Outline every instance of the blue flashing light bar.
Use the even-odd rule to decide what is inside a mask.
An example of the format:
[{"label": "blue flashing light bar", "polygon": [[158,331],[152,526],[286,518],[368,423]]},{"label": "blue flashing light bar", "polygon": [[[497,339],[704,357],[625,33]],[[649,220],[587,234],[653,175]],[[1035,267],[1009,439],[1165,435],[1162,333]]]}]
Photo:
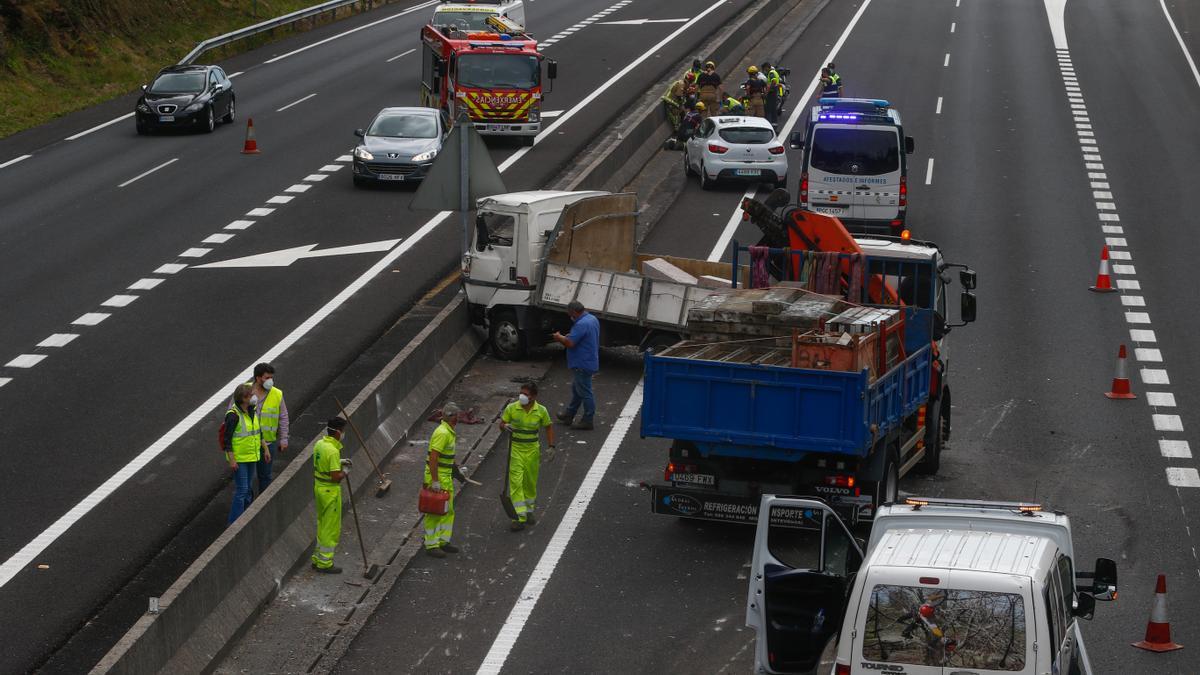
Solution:
[{"label": "blue flashing light bar", "polygon": [[861,116],[855,113],[818,113],[818,120],[830,120],[853,121],[859,121]]},{"label": "blue flashing light bar", "polygon": [[840,105],[867,104],[880,108],[887,108],[891,107],[889,101],[882,99],[834,98],[836,97],[818,98],[818,105],[825,106],[836,107]]}]

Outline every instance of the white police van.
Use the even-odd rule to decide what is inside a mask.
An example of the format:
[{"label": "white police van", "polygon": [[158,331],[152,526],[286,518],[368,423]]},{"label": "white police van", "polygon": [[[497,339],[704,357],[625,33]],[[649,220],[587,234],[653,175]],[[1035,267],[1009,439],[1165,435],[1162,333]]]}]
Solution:
[{"label": "white police van", "polygon": [[763,495],[760,506],[747,605],[746,625],[756,630],[756,673],[814,673],[825,663],[822,674],[901,673],[912,675],[1091,674],[1078,618],[1091,619],[1096,600],[1115,600],[1118,576],[1113,560],[1097,559],[1094,572],[1077,573],[1069,520],[1063,513],[1047,513],[1036,504],[914,498],[879,508],[865,550],[823,500]]},{"label": "white police van", "polygon": [[790,144],[793,149],[804,149],[799,195],[802,208],[839,218],[849,231],[899,235],[905,227],[907,200],[907,155],[913,153],[913,138],[905,136],[899,113],[884,99],[823,98],[812,109],[805,131],[792,133]]}]

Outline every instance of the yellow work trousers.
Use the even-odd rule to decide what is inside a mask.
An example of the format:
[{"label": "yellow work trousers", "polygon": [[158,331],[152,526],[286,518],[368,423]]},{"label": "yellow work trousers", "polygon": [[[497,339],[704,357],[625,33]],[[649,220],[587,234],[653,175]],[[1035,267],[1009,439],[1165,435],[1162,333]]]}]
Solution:
[{"label": "yellow work trousers", "polygon": [[524,445],[513,444],[508,476],[510,497],[520,522],[526,522],[528,517],[535,509],[540,458],[540,445],[536,444]]},{"label": "yellow work trousers", "polygon": [[342,508],[342,502],[340,485],[329,485],[317,483],[314,488],[317,517],[317,542],[311,560],[316,567],[327,569],[333,565],[335,551],[340,539]]}]

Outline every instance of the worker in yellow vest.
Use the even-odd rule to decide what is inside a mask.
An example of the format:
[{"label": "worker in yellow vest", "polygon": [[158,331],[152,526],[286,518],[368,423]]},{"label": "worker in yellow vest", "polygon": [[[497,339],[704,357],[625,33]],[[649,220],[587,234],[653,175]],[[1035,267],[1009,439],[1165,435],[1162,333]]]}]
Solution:
[{"label": "worker in yellow vest", "polygon": [[232,524],[252,502],[251,481],[259,460],[265,457],[269,460],[270,455],[262,439],[259,418],[256,408],[258,401],[252,396],[252,386],[243,383],[235,389],[232,399],[232,405],[226,413],[222,437],[222,444],[226,459],[234,473],[234,491],[233,500],[227,522]]},{"label": "worker in yellow vest", "polygon": [[273,478],[272,460],[288,448],[290,421],[282,390],[274,384],[275,369],[272,364],[263,362],[256,365],[253,372],[254,379],[246,384],[253,385],[252,395],[258,397],[259,403],[258,408],[263,439],[270,453],[260,460],[257,466],[258,494],[264,493]]},{"label": "worker in yellow vest", "polygon": [[442,419],[430,438],[427,461],[424,471],[423,486],[432,490],[449,492],[448,510],[445,515],[424,514],[424,546],[428,555],[438,558],[445,558],[448,553],[457,553],[460,549],[451,543],[455,513],[454,508],[454,478],[461,475],[455,463],[456,426],[460,410],[456,404],[447,401],[442,408]]},{"label": "worker in yellow vest", "polygon": [[339,574],[342,570],[334,564],[334,557],[341,533],[342,498],[341,485],[349,476],[348,468],[352,465],[351,460],[341,458],[342,442],[346,420],[340,417],[328,419],[326,426],[326,435],[316,443],[313,452],[314,491],[317,521],[316,543],[311,559],[312,568],[318,573]]},{"label": "worker in yellow vest", "polygon": [[545,428],[548,447],[548,459],[553,457],[555,446],[554,430],[547,408],[536,401],[538,389],[535,383],[522,384],[518,400],[509,404],[502,413],[500,427],[511,434],[508,480],[509,496],[518,517],[511,524],[512,531],[519,531],[536,522],[535,513],[537,486],[541,456],[540,431]]}]

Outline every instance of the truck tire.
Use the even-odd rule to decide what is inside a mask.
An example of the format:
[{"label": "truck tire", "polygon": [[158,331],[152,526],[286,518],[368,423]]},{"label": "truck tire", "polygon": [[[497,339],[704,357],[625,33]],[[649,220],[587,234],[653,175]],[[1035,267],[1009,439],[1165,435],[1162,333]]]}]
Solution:
[{"label": "truck tire", "polygon": [[489,325],[489,340],[494,356],[504,360],[518,360],[524,357],[528,351],[525,336],[521,331],[517,319],[516,313],[510,310],[501,310],[491,314]]},{"label": "truck tire", "polygon": [[899,491],[899,472],[898,451],[893,447],[888,449],[887,457],[882,476],[876,487],[876,506],[888,503],[894,503],[898,501]]},{"label": "truck tire", "polygon": [[913,467],[916,473],[924,475],[936,475],[940,468],[940,457],[943,447],[943,431],[944,419],[941,413],[941,407],[939,403],[933,417],[932,424],[928,424],[925,436],[925,454],[921,461]]}]

